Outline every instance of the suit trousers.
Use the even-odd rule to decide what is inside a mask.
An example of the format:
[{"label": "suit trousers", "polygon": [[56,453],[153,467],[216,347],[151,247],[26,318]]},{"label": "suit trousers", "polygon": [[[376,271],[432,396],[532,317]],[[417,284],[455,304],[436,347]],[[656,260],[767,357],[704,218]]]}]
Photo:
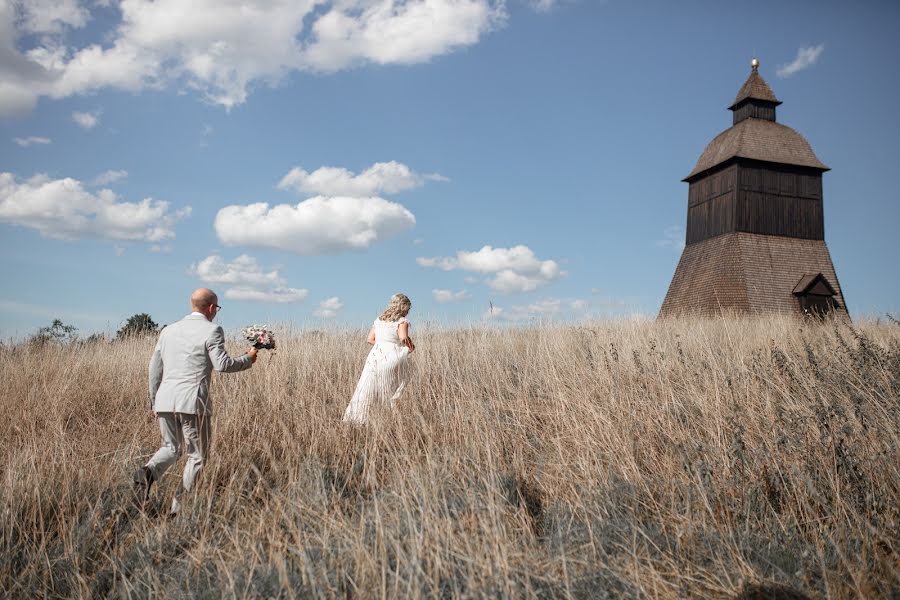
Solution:
[{"label": "suit trousers", "polygon": [[211,441],[211,415],[165,412],[159,412],[158,416],[163,444],[146,465],[152,472],[154,480],[158,480],[169,467],[176,462],[183,449],[187,457],[181,484],[178,488],[172,502],[171,513],[177,513],[180,509],[179,498],[192,490],[199,474],[208,458]]}]

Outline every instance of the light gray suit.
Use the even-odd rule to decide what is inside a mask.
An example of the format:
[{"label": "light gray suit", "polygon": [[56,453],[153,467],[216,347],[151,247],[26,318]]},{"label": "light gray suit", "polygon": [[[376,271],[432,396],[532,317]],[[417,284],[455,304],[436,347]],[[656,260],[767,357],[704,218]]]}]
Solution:
[{"label": "light gray suit", "polygon": [[188,456],[181,485],[172,503],[172,512],[177,513],[180,507],[178,496],[190,491],[208,455],[211,441],[211,427],[212,405],[209,393],[212,371],[235,372],[250,368],[253,362],[248,354],[232,359],[225,350],[223,329],[198,313],[192,313],[180,321],[164,328],[151,357],[149,368],[150,407],[158,414],[163,444],[146,465],[156,481],[175,462],[183,445]]},{"label": "light gray suit", "polygon": [[224,344],[224,333],[222,327],[211,322],[199,313],[192,313],[180,321],[168,326],[162,331],[150,361],[149,370],[149,387],[151,407],[157,413],[168,412],[211,415],[212,409],[209,393],[212,369],[222,372],[236,372],[250,368],[252,364],[250,357],[245,355],[233,359],[227,354]]}]

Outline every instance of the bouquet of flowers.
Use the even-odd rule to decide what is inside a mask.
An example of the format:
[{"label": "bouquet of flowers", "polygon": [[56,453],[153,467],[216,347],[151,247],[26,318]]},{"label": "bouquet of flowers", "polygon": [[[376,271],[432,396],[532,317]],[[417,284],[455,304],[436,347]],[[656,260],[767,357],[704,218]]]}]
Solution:
[{"label": "bouquet of flowers", "polygon": [[261,326],[254,324],[243,329],[243,333],[246,339],[251,343],[254,348],[259,349],[275,350],[276,346],[274,333],[268,329],[266,325]]}]

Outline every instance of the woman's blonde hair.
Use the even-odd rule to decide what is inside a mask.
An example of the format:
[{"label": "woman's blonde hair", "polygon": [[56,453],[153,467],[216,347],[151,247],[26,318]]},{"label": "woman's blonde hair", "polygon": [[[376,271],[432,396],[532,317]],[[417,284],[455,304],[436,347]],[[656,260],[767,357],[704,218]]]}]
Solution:
[{"label": "woman's blonde hair", "polygon": [[390,322],[396,321],[408,314],[411,308],[411,301],[407,296],[401,293],[397,293],[392,296],[386,308],[379,318],[381,321]]}]

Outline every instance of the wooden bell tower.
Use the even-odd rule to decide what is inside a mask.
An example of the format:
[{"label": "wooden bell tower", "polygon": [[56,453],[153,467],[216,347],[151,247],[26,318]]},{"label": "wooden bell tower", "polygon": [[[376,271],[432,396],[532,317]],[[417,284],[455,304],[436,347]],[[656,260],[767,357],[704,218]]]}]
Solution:
[{"label": "wooden bell tower", "polygon": [[808,142],[794,130],[776,121],[776,109],[781,103],[758,72],[759,62],[754,58],[750,74],[730,108],[733,113],[733,125],[710,142],[685,180],[689,185],[686,236],[686,245],[658,316],[663,317],[687,314],[751,313],[824,314],[833,311],[848,313],[824,237],[822,174],[830,169],[816,157]]}]

